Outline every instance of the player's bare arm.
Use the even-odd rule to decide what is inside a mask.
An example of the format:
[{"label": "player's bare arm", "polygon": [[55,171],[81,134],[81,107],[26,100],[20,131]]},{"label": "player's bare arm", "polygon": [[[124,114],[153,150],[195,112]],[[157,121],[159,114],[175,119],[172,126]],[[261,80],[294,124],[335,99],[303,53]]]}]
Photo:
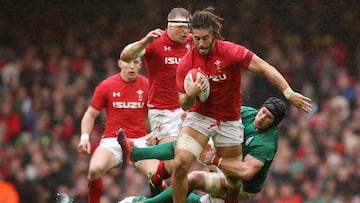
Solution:
[{"label": "player's bare arm", "polygon": [[180,93],[179,94],[179,102],[181,106],[181,108],[185,111],[189,110],[194,104],[196,99],[196,96],[192,96],[188,94]]},{"label": "player's bare arm", "polygon": [[129,62],[134,59],[143,56],[145,53],[145,49],[147,45],[163,34],[163,30],[162,30],[158,28],[157,29],[150,31],[145,37],[138,41],[130,44],[125,47],[120,56],[120,59],[124,61]]},{"label": "player's bare arm", "polygon": [[243,161],[236,160],[236,161],[229,159],[223,159],[222,163],[218,167],[225,173],[233,176],[238,177],[244,180],[248,180],[252,179],[255,174],[263,167],[263,163],[258,160],[252,156],[250,155],[246,155]]},{"label": "player's bare arm", "polygon": [[254,55],[251,62],[249,66],[249,70],[253,72],[258,74],[262,74],[275,86],[280,90],[289,101],[292,105],[296,106],[299,109],[307,113],[308,113],[312,110],[311,99],[302,95],[302,94],[293,91],[288,83],[278,70],[274,67],[256,55],[254,53]]},{"label": "player's bare arm", "polygon": [[225,173],[232,176],[240,178],[244,180],[248,180],[252,179],[255,174],[259,171],[260,171],[263,166],[263,163],[249,154],[245,156],[244,160],[242,161],[237,159],[227,158],[223,158],[216,154],[216,150],[213,148],[209,150],[208,150],[200,155],[199,160],[204,163],[208,165],[215,165],[219,168]]},{"label": "player's bare arm", "polygon": [[89,137],[90,139],[90,134],[93,128],[96,117],[101,113],[99,111],[90,106],[86,111],[82,119],[81,124],[81,135],[79,144],[77,146],[78,152],[82,153],[86,153],[90,154],[91,147],[90,144]]}]

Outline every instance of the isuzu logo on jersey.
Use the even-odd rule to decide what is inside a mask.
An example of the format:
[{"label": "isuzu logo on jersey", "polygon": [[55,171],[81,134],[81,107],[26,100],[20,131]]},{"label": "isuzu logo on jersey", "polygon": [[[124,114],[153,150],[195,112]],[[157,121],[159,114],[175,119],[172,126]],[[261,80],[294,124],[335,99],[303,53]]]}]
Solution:
[{"label": "isuzu logo on jersey", "polygon": [[208,79],[213,81],[215,82],[219,81],[223,81],[227,79],[227,77],[226,73],[222,73],[224,74],[212,75],[208,75]]},{"label": "isuzu logo on jersey", "polygon": [[214,63],[215,67],[216,65],[216,70],[218,74],[216,75],[208,75],[208,79],[213,81],[216,82],[221,81],[225,81],[227,78],[227,73],[223,71],[222,67],[220,66],[222,62],[221,61],[217,59]]},{"label": "isuzu logo on jersey", "polygon": [[115,108],[130,109],[140,109],[144,107],[145,103],[143,102],[113,102],[113,107]]},{"label": "isuzu logo on jersey", "polygon": [[165,57],[165,64],[179,64],[181,59],[182,58],[174,57]]}]

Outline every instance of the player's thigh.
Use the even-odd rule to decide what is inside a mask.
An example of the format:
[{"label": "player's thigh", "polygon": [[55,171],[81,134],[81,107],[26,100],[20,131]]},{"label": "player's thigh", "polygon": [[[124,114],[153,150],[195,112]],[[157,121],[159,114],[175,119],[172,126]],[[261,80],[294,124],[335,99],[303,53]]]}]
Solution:
[{"label": "player's thigh", "polygon": [[167,136],[169,137],[165,137],[159,141],[159,144],[168,142],[172,142],[177,140],[177,136]]},{"label": "player's thigh", "polygon": [[152,159],[147,159],[149,160],[145,160],[137,161],[135,164],[136,168],[142,172],[144,174],[149,174],[150,172],[153,173],[156,171],[159,161],[160,160]]},{"label": "player's thigh", "polygon": [[97,171],[103,173],[104,173],[113,168],[119,165],[119,161],[115,158],[114,154],[108,149],[103,147],[98,147],[93,154],[91,158],[90,165],[90,171]]},{"label": "player's thigh", "polygon": [[242,123],[241,119],[237,120],[231,121],[221,121],[220,126],[216,131],[216,133],[212,136],[214,143],[215,147],[228,147],[241,145],[243,141],[244,137],[244,127]]},{"label": "player's thigh", "polygon": [[107,171],[108,170],[119,165],[122,161],[122,154],[121,147],[117,141],[116,138],[102,138],[99,145],[96,149],[92,156],[90,163],[90,169],[95,170]]},{"label": "player's thigh", "polygon": [[238,146],[221,147],[216,147],[216,151],[218,155],[224,158],[232,158],[238,160],[242,160],[242,145],[236,145]]}]

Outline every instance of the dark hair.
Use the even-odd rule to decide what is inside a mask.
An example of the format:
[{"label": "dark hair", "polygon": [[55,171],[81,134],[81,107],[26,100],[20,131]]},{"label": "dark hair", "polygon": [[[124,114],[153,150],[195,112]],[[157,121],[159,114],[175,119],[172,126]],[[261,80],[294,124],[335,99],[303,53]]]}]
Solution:
[{"label": "dark hair", "polygon": [[209,29],[214,32],[215,38],[219,39],[223,39],[222,35],[221,34],[222,24],[223,18],[222,18],[218,16],[213,13],[215,9],[213,7],[209,7],[200,11],[196,11],[192,17],[191,20],[190,26],[191,30],[196,29]]},{"label": "dark hair", "polygon": [[173,19],[177,17],[184,17],[188,19],[190,19],[190,13],[187,9],[180,7],[175,7],[177,8],[173,8],[169,13],[167,18],[169,19]]},{"label": "dark hair", "polygon": [[268,127],[271,128],[278,125],[285,116],[287,112],[287,107],[285,103],[280,99],[276,97],[270,97],[270,98],[266,100],[262,106],[266,108],[272,113],[274,117],[274,122]]}]

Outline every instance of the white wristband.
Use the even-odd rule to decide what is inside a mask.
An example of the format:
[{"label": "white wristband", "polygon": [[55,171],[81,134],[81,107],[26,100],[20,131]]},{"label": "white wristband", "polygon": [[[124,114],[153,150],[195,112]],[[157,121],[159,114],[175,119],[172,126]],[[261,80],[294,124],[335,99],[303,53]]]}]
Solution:
[{"label": "white wristband", "polygon": [[295,92],[290,88],[292,87],[289,87],[283,91],[283,94],[287,100],[288,98],[289,100],[290,96]]},{"label": "white wristband", "polygon": [[89,134],[88,133],[85,133],[81,134],[80,140],[89,140]]}]

